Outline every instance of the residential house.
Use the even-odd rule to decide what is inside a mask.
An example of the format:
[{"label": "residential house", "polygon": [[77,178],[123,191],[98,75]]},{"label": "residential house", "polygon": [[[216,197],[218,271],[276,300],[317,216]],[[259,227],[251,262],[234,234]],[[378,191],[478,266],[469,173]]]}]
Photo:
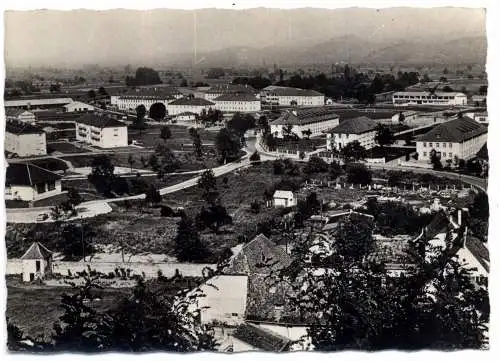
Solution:
[{"label": "residential house", "polygon": [[76,101],[71,103],[70,103],[63,106],[65,112],[85,112],[94,111],[94,106],[82,102]]},{"label": "residential house", "polygon": [[289,87],[275,86],[271,85],[263,89],[260,93],[261,100],[263,105],[278,106],[295,106],[300,107],[323,106],[325,105],[325,98],[324,94],[308,89],[304,89]]},{"label": "residential house", "polygon": [[274,207],[291,207],[297,205],[297,199],[293,192],[292,191],[276,190],[273,195],[273,201]]},{"label": "residential house", "polygon": [[76,128],[76,139],[89,144],[103,148],[124,147],[128,145],[128,134],[126,124],[110,117],[104,114],[85,114],[75,120]]},{"label": "residential house", "polygon": [[487,140],[487,128],[481,124],[468,117],[464,116],[438,125],[428,132],[416,138],[416,148],[420,162],[429,162],[433,151],[443,161],[459,159],[467,160],[475,156]]},{"label": "residential house", "polygon": [[43,279],[46,275],[50,275],[52,272],[52,257],[53,253],[40,243],[35,241],[24,254],[21,258],[22,266],[22,278],[23,282],[30,282]]},{"label": "residential house", "polygon": [[31,202],[61,194],[61,176],[50,171],[30,163],[13,163],[8,165],[6,172],[5,197],[6,200],[18,200]]},{"label": "residential house", "polygon": [[15,154],[20,157],[40,155],[47,155],[46,137],[46,133],[40,128],[29,123],[23,122],[16,120],[7,120],[6,123],[5,141],[4,143],[6,151]]},{"label": "residential house", "polygon": [[379,123],[365,116],[358,117],[342,121],[338,126],[328,131],[326,143],[327,150],[340,150],[350,143],[357,141],[366,149],[370,149],[376,146],[375,138],[376,134],[376,129]]},{"label": "residential house", "polygon": [[5,108],[5,111],[7,120],[14,120],[27,123],[34,123],[36,120],[35,114],[32,112],[24,109],[18,108]]},{"label": "residential house", "polygon": [[467,105],[467,97],[464,93],[456,92],[446,92],[412,91],[401,91],[393,93],[393,104],[398,106],[413,105],[440,105],[442,106]]},{"label": "residential house", "polygon": [[271,133],[278,138],[283,138],[287,136],[295,136],[299,138],[316,137],[324,134],[324,131],[334,128],[339,124],[339,116],[327,107],[319,107],[317,108],[308,108],[288,110],[283,111],[279,117],[270,123]]},{"label": "residential house", "polygon": [[200,98],[191,98],[187,97],[174,100],[167,104],[166,108],[168,116],[174,116],[179,114],[188,112],[196,114],[201,115],[204,110],[207,111],[211,108],[213,109],[216,103]]}]

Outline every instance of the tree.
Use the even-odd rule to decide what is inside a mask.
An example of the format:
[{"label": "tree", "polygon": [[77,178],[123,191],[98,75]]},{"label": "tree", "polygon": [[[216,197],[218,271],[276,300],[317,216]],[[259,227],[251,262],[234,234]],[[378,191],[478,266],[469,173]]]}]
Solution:
[{"label": "tree", "polygon": [[71,205],[76,206],[83,202],[83,198],[81,196],[75,188],[69,188],[67,192],[67,200]]},{"label": "tree", "polygon": [[164,104],[159,102],[151,105],[149,112],[149,116],[156,121],[160,121],[164,119],[167,114],[167,110]]},{"label": "tree", "polygon": [[439,79],[440,82],[447,82],[447,78],[443,76],[442,75]]},{"label": "tree", "polygon": [[390,128],[381,124],[379,124],[376,130],[375,141],[382,147],[393,144],[395,140],[393,133],[390,129]]},{"label": "tree", "polygon": [[311,156],[309,160],[303,170],[304,173],[307,174],[320,173],[324,173],[328,171],[329,169],[329,165],[321,158],[317,156]]},{"label": "tree", "polygon": [[147,111],[146,107],[142,104],[140,104],[140,105],[136,107],[136,112],[137,118],[144,118],[146,116],[147,112]]},{"label": "tree", "polygon": [[444,92],[451,92],[455,91],[449,86],[447,85],[443,87],[442,90]]},{"label": "tree", "polygon": [[217,182],[214,173],[212,169],[208,169],[203,172],[198,180],[198,188],[202,189],[203,193],[202,192],[202,197],[206,202],[211,203],[216,199],[218,195],[217,186]]},{"label": "tree", "polygon": [[443,167],[441,162],[441,158],[438,156],[436,151],[434,150],[433,149],[430,153],[430,161],[433,166],[433,169],[436,170],[441,170]]},{"label": "tree", "polygon": [[220,203],[216,204],[211,203],[208,208],[202,207],[197,217],[197,224],[202,231],[207,227],[217,234],[221,226],[225,225],[232,224],[232,218],[227,212],[226,208],[221,205]]},{"label": "tree", "polygon": [[336,251],[346,262],[361,262],[372,249],[374,242],[372,235],[374,227],[373,221],[369,218],[364,216],[352,216],[347,219],[339,221],[338,225],[334,232],[333,236],[335,240]]},{"label": "tree", "polygon": [[366,167],[364,164],[348,164],[346,168],[347,177],[347,181],[350,183],[362,185],[369,185],[372,181],[372,175],[370,171]]},{"label": "tree", "polygon": [[71,223],[66,223],[63,227],[60,234],[62,244],[60,248],[61,252],[64,256],[65,260],[76,261],[91,255],[95,250],[92,241],[96,234],[91,227],[84,223],[77,224]]},{"label": "tree", "polygon": [[160,130],[160,137],[164,142],[168,139],[171,138],[172,134],[170,128],[167,126],[162,126]]},{"label": "tree", "polygon": [[98,95],[102,97],[107,97],[109,96],[107,92],[103,86],[102,86],[100,87],[99,87],[98,91]]},{"label": "tree", "polygon": [[357,141],[352,141],[354,142],[350,142],[343,147],[340,152],[341,156],[346,163],[353,161],[358,161],[363,159],[366,158],[366,149]]},{"label": "tree", "polygon": [[303,226],[303,222],[313,215],[320,211],[321,205],[320,201],[319,201],[315,192],[312,192],[307,196],[305,200],[299,200],[297,204],[297,210],[294,216],[294,222],[296,226]]},{"label": "tree", "polygon": [[130,172],[132,172],[133,166],[135,162],[135,160],[132,154],[129,154],[127,161],[130,167]]},{"label": "tree", "polygon": [[249,160],[253,162],[257,162],[260,161],[260,156],[258,152],[256,150],[249,158]]},{"label": "tree", "polygon": [[147,128],[146,127],[145,116],[147,111],[145,106],[141,104],[136,109],[136,117],[133,124],[136,129],[140,129],[139,130],[142,135],[142,131]]},{"label": "tree", "polygon": [[202,158],[203,154],[203,151],[201,138],[196,128],[189,128],[189,133],[193,142],[193,146],[194,152],[197,158]]},{"label": "tree", "polygon": [[231,132],[226,128],[222,128],[216,136],[215,145],[223,163],[236,159],[238,157],[241,147],[240,138],[238,135]]},{"label": "tree", "polygon": [[59,84],[51,84],[49,90],[51,93],[60,92],[61,88],[61,85]]},{"label": "tree", "polygon": [[88,180],[93,184],[100,193],[107,195],[111,195],[113,188],[113,184],[115,180],[114,170],[114,166],[112,163],[110,158],[106,155],[101,155],[94,157],[91,163],[91,172],[88,176]]},{"label": "tree", "polygon": [[330,178],[331,180],[335,180],[340,176],[344,173],[343,172],[342,168],[338,162],[334,161],[330,162],[329,171]]},{"label": "tree", "polygon": [[300,151],[299,153],[299,157],[301,160],[305,159],[306,155],[304,151]]},{"label": "tree", "polygon": [[95,91],[93,90],[89,90],[87,93],[87,97],[88,99],[92,99],[94,101],[96,100],[96,96],[97,96]]},{"label": "tree", "polygon": [[193,221],[186,216],[181,218],[180,222],[178,223],[177,234],[175,238],[175,253],[179,262],[204,262],[211,254],[211,253],[206,246],[200,239]]},{"label": "tree", "polygon": [[145,67],[140,67],[136,69],[135,78],[128,78],[129,82],[128,82],[127,86],[133,86],[148,85],[161,84],[162,82],[159,76],[158,72],[151,68]]},{"label": "tree", "polygon": [[237,112],[233,116],[226,126],[233,131],[240,136],[240,137],[244,135],[246,131],[250,129],[255,128],[256,124],[255,118],[249,114],[244,114]]},{"label": "tree", "polygon": [[160,203],[162,199],[160,194],[156,187],[154,185],[150,185],[145,195],[145,201],[150,204],[156,204]]}]

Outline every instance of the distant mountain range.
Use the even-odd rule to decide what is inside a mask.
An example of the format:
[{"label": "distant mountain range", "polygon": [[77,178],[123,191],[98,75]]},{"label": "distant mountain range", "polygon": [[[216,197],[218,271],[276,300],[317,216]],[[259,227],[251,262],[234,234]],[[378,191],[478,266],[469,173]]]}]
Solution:
[{"label": "distant mountain range", "polygon": [[80,10],[66,12],[53,10],[20,12],[6,11],[5,16],[5,57],[7,66],[67,65],[90,64],[110,65],[123,64],[140,65],[171,64],[190,65],[195,62],[205,65],[220,65],[290,63],[327,63],[344,61],[359,62],[436,62],[449,63],[472,62],[485,63],[486,52],[485,11],[481,9],[448,7],[444,8],[393,8],[381,9],[349,8],[329,10],[308,8],[287,10],[260,8],[244,10],[206,9],[193,11],[160,9],[151,11],[119,10],[102,11]]}]

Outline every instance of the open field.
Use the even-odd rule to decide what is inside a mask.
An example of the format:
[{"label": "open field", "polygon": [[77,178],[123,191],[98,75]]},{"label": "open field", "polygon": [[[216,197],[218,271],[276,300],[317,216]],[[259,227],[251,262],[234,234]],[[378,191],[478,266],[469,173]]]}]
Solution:
[{"label": "open field", "polygon": [[63,154],[70,153],[79,153],[90,152],[88,149],[79,147],[71,143],[64,141],[60,141],[62,142],[52,142],[47,144],[47,151],[49,154],[54,152],[65,153]]},{"label": "open field", "polygon": [[[64,310],[60,307],[61,297],[65,292],[72,292],[71,288],[65,287],[56,287],[15,285],[21,282],[14,282],[8,279],[6,316],[14,323],[19,326],[26,336],[36,337],[43,336],[45,340],[49,340],[53,330],[53,325],[59,318]],[[95,294],[101,297],[101,301],[94,301],[94,306],[98,311],[102,311],[110,309],[116,305],[117,301],[130,294],[130,289],[123,289],[105,288],[107,289],[97,290]]]},{"label": "open field", "polygon": [[[133,129],[128,130],[129,143],[135,140],[143,144],[144,147],[154,147],[158,144],[164,142],[160,137],[161,125],[150,125],[141,133],[140,131]],[[184,150],[184,144],[188,145],[192,145],[192,140],[189,134],[189,128],[177,125],[169,125],[168,126],[172,134],[171,138],[166,140],[165,145],[173,150]],[[216,137],[216,132],[209,131],[202,129],[198,129],[198,132],[201,138],[203,144],[213,144]]]}]

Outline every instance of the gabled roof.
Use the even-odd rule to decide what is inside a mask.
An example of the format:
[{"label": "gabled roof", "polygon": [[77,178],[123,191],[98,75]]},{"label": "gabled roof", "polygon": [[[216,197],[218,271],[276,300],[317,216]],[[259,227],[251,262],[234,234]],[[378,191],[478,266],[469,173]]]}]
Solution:
[{"label": "gabled roof", "polygon": [[179,105],[200,106],[212,106],[216,104],[212,102],[201,98],[180,98],[169,103],[169,105]]},{"label": "gabled roof", "polygon": [[34,259],[32,260],[41,259],[47,259],[51,257],[53,252],[49,250],[39,242],[34,242],[24,254],[21,258],[21,259],[26,260]]},{"label": "gabled roof", "polygon": [[75,120],[75,122],[92,126],[96,127],[101,129],[109,127],[126,127],[126,124],[122,122],[105,115],[95,114],[85,114]]},{"label": "gabled roof", "polygon": [[22,134],[41,134],[45,132],[40,128],[29,123],[11,119],[6,121],[6,132],[13,134],[19,135]]},{"label": "gabled roof", "polygon": [[291,340],[269,330],[247,323],[242,323],[234,332],[232,336],[260,350],[274,352],[279,352],[286,351],[291,344]]},{"label": "gabled roof", "polygon": [[235,93],[239,93],[256,94],[257,90],[251,86],[242,84],[220,84],[210,87],[205,93],[220,94]]},{"label": "gabled roof", "polygon": [[250,93],[243,93],[239,92],[237,93],[229,93],[223,94],[215,98],[214,101],[218,102],[219,101],[234,101],[253,102],[260,102],[260,99],[255,96],[254,94]]},{"label": "gabled roof", "polygon": [[226,274],[244,274],[248,275],[255,274],[268,274],[273,270],[279,270],[289,265],[291,261],[290,256],[281,248],[262,234],[260,234],[243,246],[240,252],[235,255],[231,260],[229,265],[225,271]]},{"label": "gabled roof", "polygon": [[15,185],[28,186],[32,186],[36,184],[43,183],[50,181],[55,181],[61,179],[59,175],[50,171],[30,163],[13,163],[9,164],[6,170],[6,186]]},{"label": "gabled roof", "polygon": [[325,107],[319,107],[315,108],[304,108],[293,110],[287,110],[282,113],[280,117],[270,123],[273,125],[302,125],[325,121],[339,118],[339,116],[331,111],[331,108]]},{"label": "gabled roof", "polygon": [[74,102],[67,104],[62,107],[67,108],[74,106],[81,105],[93,108],[95,107],[91,105],[83,102],[78,101],[74,101]]},{"label": "gabled roof", "polygon": [[324,96],[323,94],[317,91],[310,89],[305,89],[289,87],[269,86],[271,87],[263,88],[264,92],[272,95],[281,96],[310,96],[308,97],[315,96]]},{"label": "gabled roof", "polygon": [[329,133],[342,134],[360,134],[372,131],[378,126],[378,123],[371,119],[365,116],[361,116],[359,117],[353,118],[342,122],[337,126],[329,131]]},{"label": "gabled roof", "polygon": [[429,141],[460,143],[488,132],[486,127],[479,123],[468,117],[464,116],[464,117],[455,119],[444,123],[440,124],[428,132],[416,138],[417,141]]},{"label": "gabled roof", "polygon": [[5,100],[4,105],[6,108],[11,107],[23,107],[29,105],[33,107],[37,106],[52,105],[62,105],[71,103],[74,100],[70,98],[48,98],[28,99],[22,98],[24,99],[9,100]]}]

